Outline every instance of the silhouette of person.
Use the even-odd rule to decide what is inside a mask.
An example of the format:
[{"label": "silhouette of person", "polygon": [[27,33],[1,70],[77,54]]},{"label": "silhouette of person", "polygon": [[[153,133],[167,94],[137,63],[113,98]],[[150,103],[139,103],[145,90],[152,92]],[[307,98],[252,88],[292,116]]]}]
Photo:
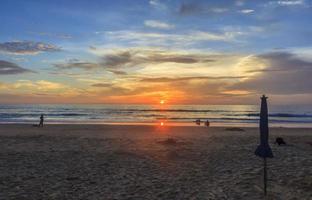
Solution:
[{"label": "silhouette of person", "polygon": [[45,115],[41,114],[40,119],[39,127],[43,127],[44,120],[44,116]]},{"label": "silhouette of person", "polygon": [[208,128],[210,125],[210,123],[208,119],[205,123],[205,124]]}]

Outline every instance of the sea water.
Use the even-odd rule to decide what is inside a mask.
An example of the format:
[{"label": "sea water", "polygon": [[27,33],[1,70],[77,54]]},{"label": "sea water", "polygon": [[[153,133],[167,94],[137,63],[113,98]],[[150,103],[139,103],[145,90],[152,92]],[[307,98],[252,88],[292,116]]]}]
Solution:
[{"label": "sea water", "polygon": [[[1,104],[0,107],[0,123],[37,123],[41,114],[45,115],[45,123],[57,123],[61,124],[82,123],[95,124],[118,123],[140,123],[145,124],[163,122],[174,122],[180,124],[195,124],[194,121],[198,119],[204,121],[209,120],[211,126],[258,126],[259,114],[259,105],[106,105],[102,104],[90,105],[81,104],[77,105],[44,104],[10,105]],[[270,126],[293,127],[312,127],[312,106],[269,106],[269,118]]]}]

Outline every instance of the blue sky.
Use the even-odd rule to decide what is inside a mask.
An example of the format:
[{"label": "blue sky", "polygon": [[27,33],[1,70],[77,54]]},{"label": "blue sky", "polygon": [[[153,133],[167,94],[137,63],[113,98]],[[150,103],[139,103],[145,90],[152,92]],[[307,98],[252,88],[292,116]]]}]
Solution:
[{"label": "blue sky", "polygon": [[[196,103],[200,104],[211,103],[237,104],[252,103],[263,93],[273,96],[276,103],[290,104],[308,104],[312,99],[311,95],[312,55],[311,23],[312,15],[312,0],[249,1],[241,0],[232,1],[176,0],[117,0],[113,1],[99,0],[88,1],[84,0],[49,0],[34,1],[2,0],[0,10],[0,103],[11,102],[13,98],[15,103],[36,103],[154,103],[163,99],[172,103]],[[261,87],[261,81],[266,82]]]}]

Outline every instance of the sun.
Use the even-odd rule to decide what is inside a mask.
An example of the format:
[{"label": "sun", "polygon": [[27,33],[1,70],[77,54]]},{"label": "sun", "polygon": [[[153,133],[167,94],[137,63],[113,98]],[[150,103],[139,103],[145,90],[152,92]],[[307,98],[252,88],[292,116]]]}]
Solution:
[{"label": "sun", "polygon": [[160,100],[160,104],[164,104],[165,102],[165,100]]}]

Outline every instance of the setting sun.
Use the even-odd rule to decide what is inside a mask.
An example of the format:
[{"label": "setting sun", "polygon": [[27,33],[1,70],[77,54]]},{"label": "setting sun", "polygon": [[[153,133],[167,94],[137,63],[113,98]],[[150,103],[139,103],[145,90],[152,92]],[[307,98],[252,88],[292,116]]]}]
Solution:
[{"label": "setting sun", "polygon": [[164,104],[166,102],[164,100],[160,100],[160,104]]}]

